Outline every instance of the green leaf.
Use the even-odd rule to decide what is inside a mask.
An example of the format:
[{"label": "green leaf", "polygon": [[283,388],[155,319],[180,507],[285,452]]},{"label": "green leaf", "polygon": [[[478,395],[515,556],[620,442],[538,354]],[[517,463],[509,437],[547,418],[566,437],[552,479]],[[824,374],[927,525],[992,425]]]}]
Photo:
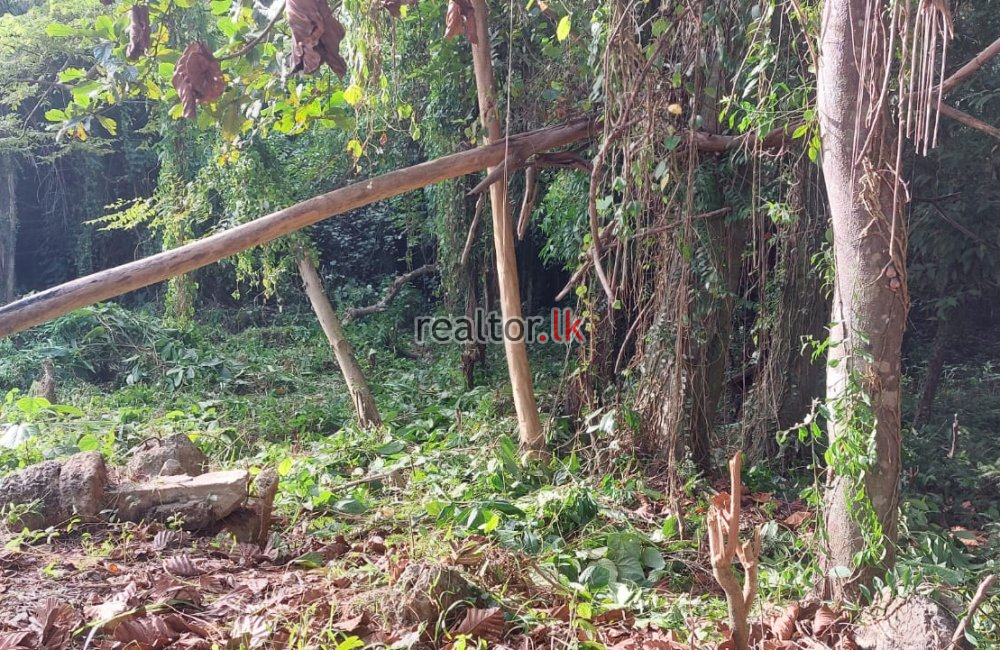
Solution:
[{"label": "green leaf", "polygon": [[86,75],[86,70],[79,68],[68,68],[59,72],[58,77],[59,81],[65,83],[75,81],[82,78]]},{"label": "green leaf", "polygon": [[58,23],[51,23],[46,26],[46,34],[51,37],[70,37],[77,36],[80,30],[69,25]]},{"label": "green leaf", "polygon": [[293,466],[294,460],[292,457],[286,457],[279,463],[277,468],[277,472],[279,476],[285,476],[289,474]]},{"label": "green leaf", "polygon": [[65,121],[67,117],[64,111],[59,109],[50,109],[43,114],[47,120],[54,122],[60,122]]},{"label": "green leaf", "polygon": [[363,89],[356,84],[352,83],[344,92],[344,98],[346,102],[352,106],[358,105],[361,101],[363,97]]},{"label": "green leaf", "polygon": [[115,121],[111,118],[102,115],[98,115],[97,118],[98,121],[105,130],[112,136],[117,135],[117,125]]},{"label": "green leaf", "polygon": [[87,434],[78,440],[77,446],[81,452],[95,451],[100,449],[100,440],[94,434]]},{"label": "green leaf", "polygon": [[562,18],[558,24],[556,32],[557,40],[560,42],[564,41],[569,35],[572,27],[571,14],[568,14]]}]

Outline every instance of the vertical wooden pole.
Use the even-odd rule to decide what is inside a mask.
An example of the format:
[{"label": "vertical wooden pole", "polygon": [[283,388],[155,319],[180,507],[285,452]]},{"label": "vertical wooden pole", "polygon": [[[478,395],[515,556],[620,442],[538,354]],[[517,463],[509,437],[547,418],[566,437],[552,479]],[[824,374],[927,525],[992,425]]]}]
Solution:
[{"label": "vertical wooden pole", "polygon": [[353,349],[346,337],[339,319],[323,288],[322,282],[312,260],[304,253],[298,257],[298,267],[308,297],[338,362],[357,414],[359,423],[365,429],[373,428],[381,425],[381,419],[367,382],[356,359]]},{"label": "vertical wooden pole", "polygon": [[[504,344],[515,408],[517,413],[522,449],[531,452],[544,452],[545,442],[533,389],[533,382],[524,337],[521,301],[513,235],[512,214],[507,194],[508,186],[505,178],[489,186],[502,318],[506,329],[511,320],[519,321],[519,326],[511,325],[512,331],[520,328],[522,337],[518,341],[505,336]],[[478,42],[472,46],[472,50],[480,117],[488,137],[486,144],[500,142],[505,136],[498,119],[488,24],[488,9],[486,0],[472,0]]]}]

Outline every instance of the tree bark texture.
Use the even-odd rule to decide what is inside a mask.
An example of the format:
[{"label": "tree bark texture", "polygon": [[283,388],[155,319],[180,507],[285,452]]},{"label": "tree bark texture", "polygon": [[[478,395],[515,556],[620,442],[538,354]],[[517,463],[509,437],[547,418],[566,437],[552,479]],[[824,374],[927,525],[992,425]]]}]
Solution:
[{"label": "tree bark texture", "polygon": [[[825,503],[827,591],[833,598],[855,598],[858,586],[894,563],[900,474],[901,346],[909,303],[906,282],[906,229],[896,165],[896,134],[882,89],[889,27],[886,23],[887,6],[865,0],[828,0],[823,7],[817,87],[817,100],[822,141],[821,160],[832,219],[835,276],[826,401],[833,411],[828,426],[832,456],[841,458],[830,467]],[[865,550],[881,552],[859,564]],[[850,569],[850,577],[844,575],[839,567]]]},{"label": "tree bark texture", "polygon": [[15,292],[16,270],[15,266],[17,221],[17,210],[15,190],[16,186],[16,174],[13,161],[9,155],[0,154],[0,304],[5,304],[15,299]]},{"label": "tree bark texture", "polygon": [[[502,319],[505,325],[512,320],[520,321],[523,328],[522,311],[512,220],[512,212],[508,196],[508,178],[503,178],[489,187]],[[516,413],[518,418],[521,446],[526,451],[543,452],[546,445],[533,388],[533,382],[524,337],[517,341],[505,335],[504,345]],[[481,122],[487,133],[487,143],[501,143],[504,135],[498,115],[491,54],[487,4],[485,0],[472,0],[478,42],[472,46],[473,60]],[[490,173],[496,169],[492,166],[486,170]]]},{"label": "tree bark texture", "polygon": [[322,281],[312,260],[307,255],[301,255],[297,262],[306,293],[332,349],[342,373],[360,424],[365,430],[381,426],[381,419],[368,384],[358,363],[352,347],[347,339],[340,321],[323,287]]}]

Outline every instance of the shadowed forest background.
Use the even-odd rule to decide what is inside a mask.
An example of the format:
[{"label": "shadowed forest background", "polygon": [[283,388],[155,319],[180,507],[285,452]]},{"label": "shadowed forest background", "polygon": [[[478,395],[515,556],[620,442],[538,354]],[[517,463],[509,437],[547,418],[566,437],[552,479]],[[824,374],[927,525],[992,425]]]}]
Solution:
[{"label": "shadowed forest background", "polygon": [[[767,648],[1000,648],[1000,592],[995,585],[1000,526],[1000,5],[991,0],[586,1],[384,0],[153,0],[149,2],[0,0],[0,398],[0,648],[393,647]],[[556,307],[583,319],[584,344],[416,344],[413,323],[419,316],[550,315]],[[288,207],[287,216],[319,209],[313,224],[259,246],[222,245],[183,272],[164,271],[133,291],[118,288],[151,256],[188,247]],[[242,473],[239,511],[255,522],[163,504],[131,517],[122,490],[204,472],[205,482]],[[46,492],[81,457],[100,465],[101,487],[92,508]],[[419,189],[368,202],[362,189],[395,171]],[[99,273],[108,299],[73,298],[77,280]],[[179,441],[173,464],[144,465],[147,450]],[[362,206],[342,211],[339,190],[358,183]]]}]

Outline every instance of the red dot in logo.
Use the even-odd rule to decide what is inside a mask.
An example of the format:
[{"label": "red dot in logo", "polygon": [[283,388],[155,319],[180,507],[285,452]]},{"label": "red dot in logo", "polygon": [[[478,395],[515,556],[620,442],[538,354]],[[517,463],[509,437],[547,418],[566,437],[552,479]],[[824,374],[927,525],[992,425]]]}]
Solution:
[{"label": "red dot in logo", "polygon": [[545,342],[546,342],[548,338],[546,334],[540,334],[538,338],[539,341],[544,343]]}]

